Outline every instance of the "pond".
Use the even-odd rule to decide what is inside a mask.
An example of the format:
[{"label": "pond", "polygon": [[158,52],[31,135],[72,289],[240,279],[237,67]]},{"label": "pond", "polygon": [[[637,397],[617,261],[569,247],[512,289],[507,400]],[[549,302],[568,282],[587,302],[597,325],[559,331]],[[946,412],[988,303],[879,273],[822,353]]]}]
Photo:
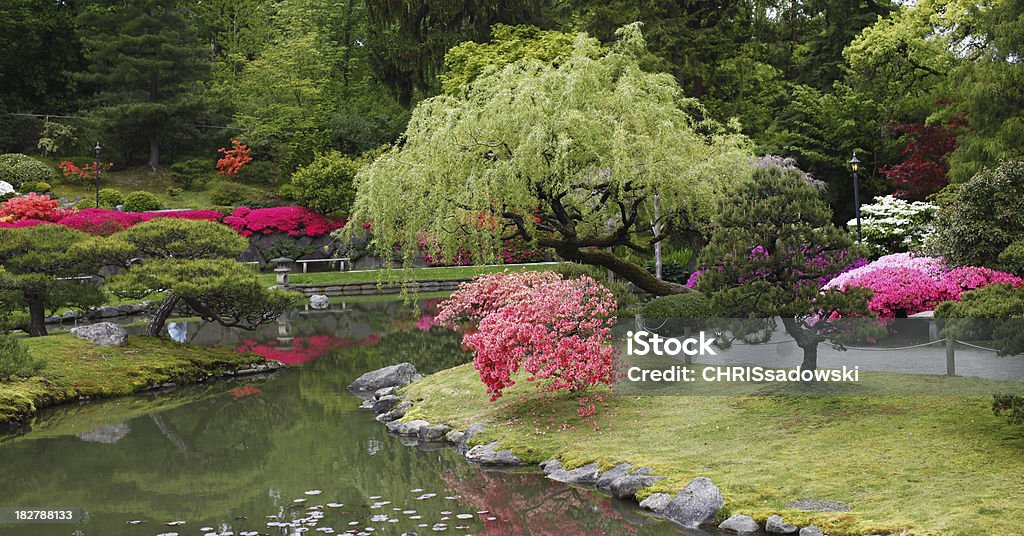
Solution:
[{"label": "pond", "polygon": [[[12,536],[80,535],[85,536],[232,533],[281,535],[362,532],[370,534],[436,533],[461,534],[680,534],[676,526],[642,515],[633,504],[546,480],[537,472],[484,471],[448,449],[424,450],[389,434],[345,387],[366,370],[410,360],[425,374],[469,360],[456,335],[429,324],[436,301],[421,302],[414,308],[395,301],[334,304],[331,312],[298,310],[252,334],[191,322],[174,325],[175,337],[196,344],[252,348],[297,365],[263,378],[241,378],[117,399],[62,406],[41,413],[27,433],[0,441],[0,507],[79,508],[88,514],[77,524],[0,525],[0,533]],[[306,532],[287,525],[296,520],[320,518]]]}]

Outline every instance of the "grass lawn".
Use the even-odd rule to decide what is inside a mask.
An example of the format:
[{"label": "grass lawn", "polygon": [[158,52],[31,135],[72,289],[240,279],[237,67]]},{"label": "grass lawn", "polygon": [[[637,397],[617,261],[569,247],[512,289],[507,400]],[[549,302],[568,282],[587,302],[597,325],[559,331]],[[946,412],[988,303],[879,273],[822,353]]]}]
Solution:
[{"label": "grass lawn", "polygon": [[[154,172],[147,167],[108,171],[100,176],[100,188],[109,188],[119,190],[125,195],[134,191],[147,191],[156,195],[164,208],[175,209],[181,208],[206,209],[214,206],[211,195],[218,185],[226,181],[219,178],[212,180],[201,189],[187,190],[176,196],[168,195],[168,189],[176,186],[167,172]],[[95,184],[90,181],[88,185],[79,185],[60,182],[53,184],[53,193],[71,200],[77,197],[92,199],[95,194]],[[269,191],[277,191],[275,186],[251,186],[254,196]]]},{"label": "grass lawn", "polygon": [[104,397],[130,394],[156,383],[191,383],[221,375],[225,372],[249,368],[250,364],[263,362],[264,358],[251,354],[239,354],[227,349],[209,349],[145,337],[131,337],[127,347],[102,347],[67,334],[21,339],[32,356],[45,360],[47,366],[35,377],[18,381],[0,383],[0,423],[21,419],[35,413],[39,408],[77,399],[81,397]]},{"label": "grass lawn", "polygon": [[[556,264],[546,263],[542,264],[469,266],[380,270],[364,270],[340,272],[335,271],[308,273],[291,273],[289,283],[297,285],[315,285],[357,283],[372,283],[392,281],[453,280],[468,279],[478,275],[507,271],[553,270]],[[263,274],[262,277],[267,284],[271,285],[275,283],[275,274]]]},{"label": "grass lawn", "polygon": [[[490,402],[472,364],[435,373],[405,390],[414,407],[404,419],[423,419],[464,429],[470,422],[488,422],[488,428],[475,442],[499,441],[526,461],[537,463],[560,455],[569,468],[594,461],[606,469],[622,461],[649,467],[668,478],[641,492],[642,497],[658,491],[674,494],[696,476],[708,476],[723,490],[728,514],[746,513],[763,522],[770,514],[781,513],[788,522],[802,525],[813,522],[835,536],[907,531],[914,535],[1024,534],[1024,429],[992,414],[990,397],[842,397],[610,396],[606,389],[595,416],[580,419],[577,414],[579,400],[563,394],[544,396],[523,380],[496,402]],[[791,511],[783,506],[789,501],[810,496],[850,503],[852,513],[832,514]],[[894,381],[890,373],[864,377],[864,383]]]}]

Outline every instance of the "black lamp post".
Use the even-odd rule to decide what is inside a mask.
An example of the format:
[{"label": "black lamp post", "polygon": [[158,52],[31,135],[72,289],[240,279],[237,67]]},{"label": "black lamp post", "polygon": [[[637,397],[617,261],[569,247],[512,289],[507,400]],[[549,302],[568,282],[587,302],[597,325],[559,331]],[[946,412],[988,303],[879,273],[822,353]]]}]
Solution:
[{"label": "black lamp post", "polygon": [[854,193],[855,214],[858,243],[862,241],[861,228],[860,204],[859,195],[859,186],[858,173],[861,162],[857,157],[855,151],[849,163],[853,171]]},{"label": "black lamp post", "polygon": [[100,186],[99,182],[100,170],[100,166],[99,162],[101,147],[98,141],[94,149],[94,166],[95,188],[95,208],[100,208],[99,203],[99,192]]}]

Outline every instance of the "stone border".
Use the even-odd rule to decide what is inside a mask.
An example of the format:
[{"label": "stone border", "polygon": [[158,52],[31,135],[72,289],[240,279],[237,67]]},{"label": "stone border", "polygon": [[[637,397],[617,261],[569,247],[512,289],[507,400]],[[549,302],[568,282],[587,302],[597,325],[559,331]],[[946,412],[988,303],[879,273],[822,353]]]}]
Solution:
[{"label": "stone border", "polygon": [[[516,468],[528,466],[510,450],[500,448],[500,441],[468,447],[470,440],[486,428],[484,423],[473,423],[463,432],[442,424],[432,424],[422,419],[400,421],[413,406],[397,390],[422,378],[408,362],[366,373],[349,386],[350,391],[365,399],[359,407],[372,410],[377,421],[385,424],[389,432],[410,441],[408,445],[445,446],[453,449],[473,463],[490,468]],[[538,464],[548,479],[572,485],[593,488],[617,498],[636,501],[636,493],[667,477],[653,474],[649,467],[634,468],[630,463],[621,463],[602,473],[596,463],[590,463],[567,471],[557,458]],[[711,524],[725,503],[719,489],[707,477],[697,477],[674,496],[664,493],[653,493],[638,505],[653,516],[693,529]],[[827,536],[819,527],[812,525],[801,528],[784,522],[780,515],[771,515],[763,527],[748,515],[734,514],[717,526],[723,532],[738,534],[760,534],[762,529],[769,534],[795,534],[799,536]]]},{"label": "stone border", "polygon": [[134,304],[124,304],[116,306],[103,306],[83,311],[73,310],[67,311],[61,315],[54,315],[48,316],[45,320],[46,324],[59,324],[63,322],[72,322],[84,320],[89,320],[121,317],[144,314],[151,312],[158,305],[152,302],[147,301]]},{"label": "stone border", "polygon": [[[312,284],[289,284],[286,289],[300,292],[307,297],[314,295],[325,295],[329,297],[379,295],[389,295],[400,294],[403,289],[403,284],[381,283],[379,287],[376,282],[367,283],[345,283],[316,285]],[[420,292],[425,293],[429,292],[450,291],[456,290],[460,284],[472,280],[467,278],[459,279],[431,280],[411,281],[404,283],[404,288],[410,292]]]}]

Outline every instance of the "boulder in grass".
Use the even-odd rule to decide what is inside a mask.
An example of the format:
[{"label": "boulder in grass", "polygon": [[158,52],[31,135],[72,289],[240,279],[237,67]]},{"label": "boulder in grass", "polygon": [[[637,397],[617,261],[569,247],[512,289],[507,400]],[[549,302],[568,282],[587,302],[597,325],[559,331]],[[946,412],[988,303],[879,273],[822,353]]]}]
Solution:
[{"label": "boulder in grass", "polygon": [[760,530],[760,526],[749,516],[741,514],[735,514],[719,525],[719,529],[726,532],[744,535],[749,534],[757,534]]},{"label": "boulder in grass", "polygon": [[672,497],[665,493],[655,493],[640,502],[640,507],[651,511],[657,514],[662,514],[672,499]]},{"label": "boulder in grass", "polygon": [[825,536],[823,532],[817,527],[812,525],[800,529],[799,536]]},{"label": "boulder in grass", "polygon": [[403,386],[413,382],[418,377],[416,369],[411,363],[402,363],[400,364],[381,368],[364,374],[357,379],[348,386],[349,390],[357,393],[370,394],[380,389],[397,386]]},{"label": "boulder in grass", "polygon": [[488,444],[475,446],[468,451],[465,456],[470,461],[481,465],[498,466],[518,466],[524,463],[509,450],[498,450],[499,441]]},{"label": "boulder in grass", "polygon": [[128,334],[126,330],[116,324],[108,322],[94,324],[73,328],[70,331],[74,336],[102,346],[113,347],[120,347],[127,346]]},{"label": "boulder in grass", "polygon": [[799,527],[784,522],[782,517],[778,515],[772,515],[767,519],[765,529],[767,533],[774,534],[795,534],[799,531]]},{"label": "boulder in grass", "polygon": [[571,470],[557,469],[547,474],[547,478],[560,482],[576,485],[585,486],[594,485],[597,481],[599,474],[599,470],[596,463],[591,463]]},{"label": "boulder in grass", "polygon": [[662,513],[667,518],[687,528],[696,528],[712,521],[717,513],[724,505],[724,498],[718,488],[707,477],[698,477],[693,480],[669,502]]}]

